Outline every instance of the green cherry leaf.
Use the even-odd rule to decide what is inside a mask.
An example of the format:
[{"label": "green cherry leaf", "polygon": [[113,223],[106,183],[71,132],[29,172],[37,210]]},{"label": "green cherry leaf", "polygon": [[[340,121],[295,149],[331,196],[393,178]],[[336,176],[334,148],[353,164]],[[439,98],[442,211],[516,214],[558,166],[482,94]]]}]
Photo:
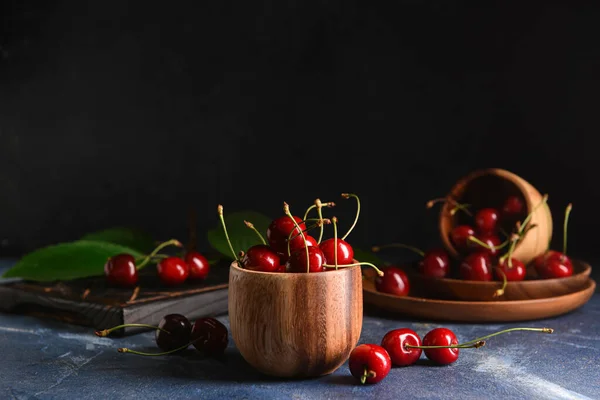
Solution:
[{"label": "green cherry leaf", "polygon": [[4,273],[3,278],[16,277],[27,280],[45,282],[64,280],[69,280],[86,277],[103,275],[104,265],[109,257],[122,253],[128,253],[137,258],[144,256],[136,250],[118,244],[96,241],[79,240],[74,242],[62,243],[41,248],[25,255],[11,268]]},{"label": "green cherry leaf", "polygon": [[87,241],[96,241],[112,243],[131,248],[143,253],[150,253],[156,246],[156,244],[152,237],[146,233],[136,229],[123,227],[116,227],[86,234],[80,239]]},{"label": "green cherry leaf", "polygon": [[361,262],[368,262],[380,267],[387,265],[388,263],[383,260],[376,255],[372,252],[363,250],[353,247],[354,253],[354,258]]},{"label": "green cherry leaf", "polygon": [[[228,214],[225,209],[224,217],[229,237],[235,252],[246,251],[251,247],[258,244],[262,244],[261,240],[254,230],[247,227],[243,221],[251,222],[266,240],[266,231],[272,219],[262,214],[252,211],[241,211]],[[233,260],[233,256],[222,227],[220,221],[218,226],[208,231],[207,236],[210,245],[213,249],[221,254],[228,259]]]}]

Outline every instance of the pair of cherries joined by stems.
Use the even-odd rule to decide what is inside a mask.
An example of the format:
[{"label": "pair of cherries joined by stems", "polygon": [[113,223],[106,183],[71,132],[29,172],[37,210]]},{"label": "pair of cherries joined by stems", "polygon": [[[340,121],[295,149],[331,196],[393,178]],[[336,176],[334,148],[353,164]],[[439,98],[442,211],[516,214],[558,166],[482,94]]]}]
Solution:
[{"label": "pair of cherries joined by stems", "polygon": [[129,327],[135,327],[155,329],[155,341],[158,347],[163,352],[155,353],[148,353],[126,348],[118,348],[118,352],[123,353],[130,353],[145,356],[159,356],[179,353],[187,349],[191,344],[199,351],[206,356],[211,357],[218,357],[222,355],[228,345],[228,331],[224,324],[214,318],[210,317],[202,318],[195,320],[193,324],[184,316],[176,313],[164,316],[157,326],[145,324],[125,324],[116,326],[112,328],[94,332],[97,336],[105,337],[117,330]]},{"label": "pair of cherries joined by stems", "polygon": [[[307,273],[322,272],[339,268],[363,265],[368,265],[372,267],[381,275],[383,274],[376,266],[370,263],[354,261],[354,249],[346,239],[357,223],[360,213],[360,200],[357,195],[345,193],[341,195],[344,199],[354,198],[357,203],[356,215],[353,223],[347,232],[342,236],[338,238],[337,225],[337,217],[323,218],[322,207],[335,207],[335,202],[322,202],[318,198],[306,211],[303,218],[293,215],[288,204],[284,202],[283,209],[285,215],[272,220],[266,231],[266,240],[250,221],[245,221],[246,226],[254,231],[262,243],[239,252],[234,249],[228,234],[224,218],[222,205],[218,205],[218,214],[232,255],[238,265],[245,269],[262,272],[281,273]],[[333,237],[323,241],[324,225],[333,224]],[[319,227],[319,238],[309,235],[308,231]],[[308,218],[309,213],[316,208],[318,218]],[[312,226],[307,227],[307,222],[315,222]]]},{"label": "pair of cherries joined by stems", "polygon": [[130,254],[122,253],[109,258],[104,267],[104,273],[107,280],[112,285],[124,287],[131,287],[136,285],[139,279],[137,272],[151,262],[156,262],[158,276],[162,283],[168,286],[174,286],[179,285],[188,280],[204,280],[207,276],[210,270],[209,262],[206,257],[196,251],[188,251],[184,257],[170,256],[158,253],[163,249],[169,246],[183,247],[178,240],[173,239],[160,244],[149,254],[137,260]]},{"label": "pair of cherries joined by stems", "polygon": [[515,331],[530,331],[546,333],[553,333],[553,328],[511,328],[484,336],[467,342],[459,343],[455,334],[449,329],[441,327],[432,330],[425,335],[422,340],[414,330],[407,328],[394,329],[386,333],[380,344],[361,344],[352,351],[349,358],[349,367],[351,374],[363,384],[373,384],[382,381],[389,373],[392,366],[403,367],[415,364],[421,357],[422,353],[433,363],[439,365],[448,365],[458,361],[460,349],[477,348],[484,346],[487,339],[502,334]]}]

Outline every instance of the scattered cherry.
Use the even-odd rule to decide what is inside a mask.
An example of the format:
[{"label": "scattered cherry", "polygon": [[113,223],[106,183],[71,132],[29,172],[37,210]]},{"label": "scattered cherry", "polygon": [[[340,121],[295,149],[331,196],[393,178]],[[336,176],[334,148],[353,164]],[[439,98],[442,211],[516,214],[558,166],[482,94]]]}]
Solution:
[{"label": "scattered cherry", "polygon": [[492,281],[492,261],[490,255],[484,251],[480,251],[467,255],[462,261],[460,265],[459,271],[461,278],[465,280],[482,281]]},{"label": "scattered cherry", "polygon": [[335,247],[337,242],[337,265],[343,265],[350,264],[354,262],[354,251],[351,245],[346,241],[342,239],[338,238],[337,241],[334,237],[321,242],[319,246],[323,253],[328,264],[334,264],[335,256]]},{"label": "scattered cherry", "polygon": [[393,243],[382,246],[373,246],[371,251],[377,252],[386,247],[399,247],[408,249],[418,254],[422,257],[418,264],[418,269],[421,274],[428,277],[439,278],[444,278],[449,274],[450,264],[450,259],[447,252],[441,248],[436,248],[426,251],[424,251],[415,247],[399,243]]},{"label": "scattered cherry", "polygon": [[184,260],[178,257],[173,256],[161,259],[157,265],[158,276],[165,285],[173,286],[182,284],[187,278],[189,274],[189,266]]},{"label": "scattered cherry", "polygon": [[[458,341],[454,333],[450,330],[446,328],[435,328],[426,334],[423,339],[423,346],[449,346],[458,345]],[[441,365],[445,365],[453,363],[459,358],[459,348],[426,348],[424,351],[427,358],[436,363]]]},{"label": "scattered cherry", "polygon": [[525,279],[526,273],[526,269],[524,264],[520,261],[514,258],[510,258],[502,261],[494,270],[494,274],[497,280],[504,280],[504,276],[507,281],[521,281]]},{"label": "scattered cherry", "polygon": [[496,231],[497,225],[499,218],[499,214],[497,210],[493,208],[482,208],[477,211],[475,215],[474,220],[476,230],[481,234],[491,234]]},{"label": "scattered cherry", "polygon": [[406,296],[409,294],[410,286],[408,277],[403,270],[395,266],[388,266],[383,268],[383,276],[378,276],[375,281],[375,284],[377,291],[398,296]]},{"label": "scattered cherry", "polygon": [[297,249],[304,246],[304,242],[302,236],[296,227],[295,221],[303,232],[306,228],[305,224],[298,216],[293,216],[293,219],[286,215],[272,221],[267,230],[267,240],[269,245],[277,252],[287,254],[288,248],[288,238],[292,233],[293,238],[290,243],[290,248]]},{"label": "scattered cherry", "polygon": [[212,357],[217,357],[223,354],[228,345],[228,331],[224,324],[212,317],[196,319],[191,330],[191,339],[194,347],[205,355]]},{"label": "scattered cherry", "polygon": [[185,256],[185,261],[189,268],[189,275],[188,279],[199,280],[204,280],[208,276],[210,269],[210,265],[206,257],[198,252],[194,251],[189,251]]},{"label": "scattered cherry", "polygon": [[[307,272],[307,260],[306,249],[300,249],[292,253],[286,264],[286,268],[287,272]],[[318,246],[308,246],[308,259],[310,266],[309,272],[322,272],[326,263],[325,256]]]},{"label": "scattered cherry", "polygon": [[122,253],[109,258],[104,266],[104,272],[108,282],[114,285],[128,287],[134,286],[138,281],[138,274],[135,263],[135,260],[133,256],[129,254]]},{"label": "scattered cherry", "polygon": [[458,251],[464,253],[470,249],[469,238],[470,237],[475,235],[475,231],[471,226],[467,225],[459,225],[454,227],[450,233],[450,237],[452,242]]},{"label": "scattered cherry", "polygon": [[180,314],[168,314],[161,319],[155,334],[155,339],[158,347],[165,352],[181,348],[190,342],[192,326],[188,319],[184,316]]},{"label": "scattered cherry", "polygon": [[240,262],[241,262],[243,268],[256,271],[267,272],[277,272],[281,264],[279,255],[270,247],[266,245],[256,245],[249,248],[247,252],[242,257]]},{"label": "scattered cherry", "polygon": [[374,344],[361,344],[352,351],[349,358],[349,367],[351,374],[363,384],[371,384],[378,383],[386,377],[390,371],[392,363],[388,352],[381,346]]},{"label": "scattered cherry", "polygon": [[393,365],[400,366],[406,366],[414,364],[420,357],[423,349],[406,347],[406,345],[421,346],[421,340],[416,332],[408,328],[400,328],[388,332],[382,339],[381,345],[388,353]]}]

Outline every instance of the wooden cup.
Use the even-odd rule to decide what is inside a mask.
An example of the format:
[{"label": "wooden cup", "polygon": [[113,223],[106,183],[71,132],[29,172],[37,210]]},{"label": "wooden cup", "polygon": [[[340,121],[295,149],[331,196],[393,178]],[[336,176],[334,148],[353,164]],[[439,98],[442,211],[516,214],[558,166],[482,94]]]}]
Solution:
[{"label": "wooden cup", "polygon": [[278,377],[299,378],[316,377],[332,373],[346,361],[359,340],[363,317],[362,276],[359,265],[320,273],[267,273],[241,269],[234,261],[230,268],[228,303],[231,333],[235,344],[246,361],[255,368],[265,374]]},{"label": "wooden cup", "polygon": [[[521,221],[542,201],[543,195],[527,181],[513,173],[503,169],[492,168],[475,171],[460,179],[446,196],[460,203],[467,203],[473,205],[471,209],[475,210],[479,207],[493,207],[500,210],[504,201],[508,196],[515,195],[519,197],[525,205],[525,209],[519,219]],[[535,225],[516,246],[512,256],[525,264],[530,263],[534,258],[547,250],[552,236],[552,215],[547,204],[536,209],[533,213],[530,223]],[[454,215],[449,214],[453,206],[447,202],[442,207],[439,218],[439,228],[442,241],[445,247],[452,257],[459,259],[460,255],[450,240],[450,233],[453,228],[466,219],[460,210]]]}]

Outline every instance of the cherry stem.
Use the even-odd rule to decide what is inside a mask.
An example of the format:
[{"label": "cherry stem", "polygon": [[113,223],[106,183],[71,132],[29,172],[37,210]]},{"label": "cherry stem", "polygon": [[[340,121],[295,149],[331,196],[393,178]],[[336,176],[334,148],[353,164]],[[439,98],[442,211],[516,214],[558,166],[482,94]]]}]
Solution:
[{"label": "cherry stem", "polygon": [[[317,207],[318,218],[322,219],[323,218],[322,209],[322,204],[320,200],[321,199],[317,199],[316,198],[315,203]],[[320,244],[322,240],[324,228],[322,224],[321,223],[320,229],[319,236],[317,240],[317,243]]]},{"label": "cherry stem", "polygon": [[[494,297],[498,297],[503,295],[505,291],[507,284],[507,278],[505,272],[501,269],[497,267],[496,267],[498,272],[499,271],[502,275],[503,279],[503,283],[501,288],[497,290],[496,291],[493,296]],[[511,258],[508,259],[511,260]]]},{"label": "cherry stem", "polygon": [[471,217],[474,215],[468,210],[469,204],[460,204],[455,200],[448,197],[445,198],[439,198],[431,200],[426,203],[426,206],[428,209],[433,207],[437,203],[441,202],[446,203],[450,203],[454,205],[454,208],[450,212],[451,215],[453,215],[459,210],[463,211],[466,214]]},{"label": "cherry stem", "polygon": [[[377,272],[379,276],[384,276],[384,272],[379,269],[378,267],[371,263],[365,262],[360,262],[358,263],[346,264],[338,266],[341,268],[349,267],[354,266],[359,266],[364,265],[369,266],[375,269]],[[335,267],[335,265],[325,264],[323,264],[323,267],[327,268],[331,268]]]},{"label": "cherry stem", "polygon": [[569,218],[572,208],[572,204],[570,203],[566,206],[564,219],[563,228],[563,255],[566,256],[567,254],[567,229]]},{"label": "cherry stem", "polygon": [[150,325],[146,324],[139,324],[133,323],[131,324],[124,324],[113,327],[108,329],[95,331],[96,336],[103,337],[105,337],[109,335],[114,331],[120,329],[128,327],[139,327],[144,328],[157,329],[169,334],[171,333],[157,326]]},{"label": "cherry stem", "polygon": [[150,254],[146,256],[144,260],[138,265],[136,267],[137,270],[139,270],[145,266],[151,259],[157,255],[159,251],[166,247],[173,245],[177,247],[183,247],[183,246],[179,241],[175,239],[171,239],[158,245]]},{"label": "cherry stem", "polygon": [[373,253],[374,252],[378,252],[382,249],[385,248],[389,248],[393,247],[398,248],[403,248],[408,249],[418,254],[423,257],[425,256],[425,253],[420,249],[413,246],[408,245],[400,243],[392,243],[390,244],[374,246],[372,248]]},{"label": "cherry stem", "polygon": [[502,334],[515,331],[530,331],[537,332],[546,333],[550,334],[554,332],[554,329],[550,328],[538,328],[520,327],[515,328],[511,328],[477,338],[468,342],[463,343],[463,345],[470,344],[484,340]]},{"label": "cherry stem", "polygon": [[490,250],[498,250],[503,248],[507,246],[507,245],[512,242],[510,240],[506,240],[506,241],[497,246],[491,246],[488,244],[482,241],[474,236],[469,236],[468,239],[473,242],[481,246]]},{"label": "cherry stem", "polygon": [[518,236],[522,236],[523,232],[531,219],[534,213],[538,208],[546,203],[548,199],[548,195],[546,194],[545,194],[542,199],[540,203],[534,207],[534,208],[527,216],[523,221],[521,224],[520,228],[518,230]]},{"label": "cherry stem", "polygon": [[[302,236],[305,249],[306,253],[307,273],[311,272],[310,271],[310,258],[308,246],[304,233],[297,222],[293,216],[290,211],[289,206],[285,201],[283,206],[284,212],[293,222],[296,228],[300,233]],[[289,253],[289,240],[288,242],[288,255]]]},{"label": "cherry stem", "polygon": [[482,347],[484,346],[486,342],[482,340],[475,342],[471,343],[471,342],[453,345],[427,346],[421,346],[406,344],[404,346],[405,348],[432,349],[437,349],[448,348],[450,349],[455,348],[459,349],[470,348],[477,348]]},{"label": "cherry stem", "polygon": [[181,351],[186,349],[196,341],[197,340],[201,338],[199,338],[195,340],[186,344],[186,345],[180,347],[169,351],[157,353],[150,353],[142,352],[125,348],[118,348],[117,351],[121,353],[129,353],[144,356],[160,356],[167,355]]},{"label": "cherry stem", "polygon": [[[303,232],[307,232],[310,230],[323,225],[324,224],[330,224],[332,220],[325,218],[321,220],[320,220],[316,223],[306,228]],[[300,232],[296,234],[297,235],[291,236],[294,232],[295,233],[295,228],[290,234],[290,236],[288,236],[288,254],[289,252],[289,242],[293,240],[297,237],[300,236]],[[308,219],[307,221],[311,220],[312,219]]]},{"label": "cherry stem", "polygon": [[376,373],[373,371],[368,370],[368,369],[365,365],[363,374],[360,379],[361,384],[365,384],[367,378],[372,378],[376,377]]},{"label": "cherry stem", "polygon": [[338,267],[338,249],[337,228],[337,217],[333,216],[331,220],[332,220],[334,233],[334,262],[335,268],[337,271]]},{"label": "cherry stem", "polygon": [[334,207],[336,204],[333,202],[327,202],[323,203],[318,199],[316,199],[314,204],[308,207],[304,215],[303,220],[306,220],[311,210],[318,207],[317,204],[318,201],[320,203],[322,207]]},{"label": "cherry stem", "polygon": [[359,218],[361,207],[360,200],[358,196],[356,194],[342,193],[341,195],[343,198],[348,199],[351,197],[356,199],[357,205],[357,209],[356,213],[355,218],[352,225],[351,226],[344,236],[342,236],[341,240],[345,240],[354,228]]},{"label": "cherry stem", "polygon": [[235,261],[239,264],[239,260],[237,255],[230,240],[226,226],[223,214],[223,207],[222,205],[218,205],[218,212],[219,218],[221,222],[225,236],[231,252]]},{"label": "cherry stem", "polygon": [[245,220],[244,219],[244,223],[246,226],[254,231],[261,241],[263,245],[266,245],[266,241],[262,235],[255,227],[252,223]]}]

